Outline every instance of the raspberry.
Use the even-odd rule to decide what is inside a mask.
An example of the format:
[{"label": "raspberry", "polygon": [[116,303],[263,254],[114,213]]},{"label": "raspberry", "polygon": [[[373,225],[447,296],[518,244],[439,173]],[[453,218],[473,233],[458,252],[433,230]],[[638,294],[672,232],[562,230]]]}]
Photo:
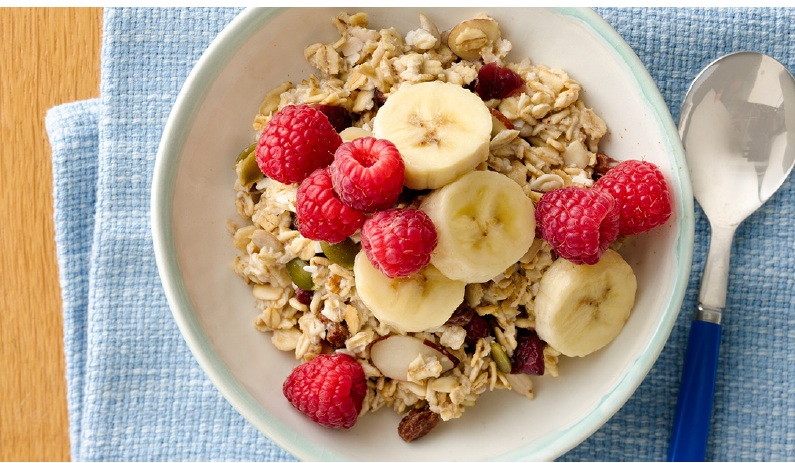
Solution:
[{"label": "raspberry", "polygon": [[364,212],[372,212],[389,208],[395,204],[403,188],[404,174],[404,162],[396,146],[388,140],[366,137],[343,143],[335,153],[334,160],[329,168],[334,188],[342,201],[349,206]]},{"label": "raspberry", "polygon": [[302,236],[314,240],[322,240],[331,243],[338,243],[354,233],[361,227],[365,219],[364,214],[342,203],[333,190],[331,178],[327,169],[318,169],[301,182],[297,192],[295,207],[297,227]]},{"label": "raspberry", "polygon": [[333,160],[334,153],[342,142],[342,140],[325,115],[320,111],[307,105],[291,105],[283,108],[274,114],[259,137],[256,153],[257,163],[264,174],[279,182],[287,184],[300,182],[316,169],[328,166]]},{"label": "raspberry", "polygon": [[377,212],[370,218],[365,221],[361,232],[362,246],[370,263],[389,278],[405,277],[414,273],[429,263],[431,253],[437,245],[437,235],[435,227],[426,213],[416,209],[391,209]]},{"label": "raspberry", "polygon": [[595,264],[607,248],[614,242],[618,235],[618,213],[615,200],[611,195],[599,190],[574,186],[570,186],[545,192],[536,207],[535,217],[542,236],[560,256],[578,264]]},{"label": "raspberry", "polygon": [[671,205],[667,185],[661,172],[657,166],[647,161],[633,160],[628,160],[619,163],[609,171],[595,183],[594,188],[608,192],[615,198],[619,212],[619,235],[630,235],[645,232],[662,224],[667,221],[671,214]]},{"label": "raspberry", "polygon": [[310,361],[302,364],[295,368],[283,384],[283,393],[291,404],[315,422],[330,428],[350,428],[355,424],[361,411],[367,388],[365,375],[362,366],[348,354],[322,354]]}]

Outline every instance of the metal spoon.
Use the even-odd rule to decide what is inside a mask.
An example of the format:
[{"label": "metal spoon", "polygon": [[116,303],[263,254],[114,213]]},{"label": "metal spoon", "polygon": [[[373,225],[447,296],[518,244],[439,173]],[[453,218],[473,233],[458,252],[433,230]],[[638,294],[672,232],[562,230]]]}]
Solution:
[{"label": "metal spoon", "polygon": [[710,245],[703,273],[697,309],[690,330],[669,453],[669,461],[704,461],[710,422],[721,331],[721,317],[726,301],[731,246],[735,230],[741,222],[760,207],[785,181],[795,162],[795,79],[783,65],[767,55],[753,52],[740,52],[724,56],[711,63],[694,80],[682,105],[679,124],[679,132],[684,145],[695,197],[709,220],[711,231]]}]

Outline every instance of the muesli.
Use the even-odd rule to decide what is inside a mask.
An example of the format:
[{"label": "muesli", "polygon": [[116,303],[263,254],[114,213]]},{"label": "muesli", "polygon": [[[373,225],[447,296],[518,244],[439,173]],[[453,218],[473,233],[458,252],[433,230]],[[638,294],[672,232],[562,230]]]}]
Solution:
[{"label": "muesli", "polygon": [[[371,27],[367,15],[341,13],[332,20],[340,35],[335,42],[308,44],[303,54],[318,71],[300,82],[285,82],[268,93],[252,122],[257,141],[237,157],[236,208],[244,223],[229,223],[238,254],[233,269],[251,288],[259,312],[253,326],[270,335],[274,346],[316,370],[293,375],[285,383],[285,395],[300,410],[327,427],[350,427],[359,416],[386,406],[405,416],[398,431],[406,442],[423,436],[440,422],[460,417],[486,391],[508,388],[533,399],[532,375],[557,375],[560,355],[583,356],[608,344],[622,328],[634,303],[635,279],[631,269],[611,247],[623,234],[635,233],[666,221],[670,206],[631,231],[618,232],[626,220],[621,203],[637,199],[620,196],[607,180],[593,187],[617,163],[599,152],[599,142],[608,131],[605,122],[581,100],[581,85],[563,71],[535,63],[528,57],[513,62],[507,58],[512,47],[495,20],[482,14],[441,31],[426,15],[419,15],[418,28],[404,33],[390,27]],[[265,141],[268,126],[282,124],[307,107],[322,113],[340,137],[322,166],[309,165],[297,178],[289,176],[299,170],[280,157],[286,140]],[[329,407],[305,396],[314,376],[331,382],[353,370],[354,381],[341,389],[353,399],[354,418],[331,424],[316,408]],[[369,169],[353,161],[363,151],[380,155],[378,169],[394,169],[378,181],[391,193],[363,194],[340,178],[347,169]],[[329,224],[306,216],[315,204],[297,204],[303,196],[326,194],[350,221],[333,228],[326,241],[313,234]],[[615,175],[617,184],[648,165],[627,165],[628,175]],[[314,359],[345,355],[344,362],[319,364]],[[398,262],[386,262],[391,241],[397,248]],[[662,182],[666,205],[665,183],[658,171],[649,175]],[[401,261],[416,251],[418,263]],[[386,184],[399,175],[397,189]],[[567,201],[583,207],[568,211]]]}]

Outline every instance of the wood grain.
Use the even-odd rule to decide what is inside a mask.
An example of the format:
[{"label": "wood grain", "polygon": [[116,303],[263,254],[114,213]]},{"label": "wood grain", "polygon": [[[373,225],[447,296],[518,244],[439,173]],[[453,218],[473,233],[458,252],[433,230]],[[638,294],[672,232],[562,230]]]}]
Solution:
[{"label": "wood grain", "polygon": [[99,63],[102,15],[101,8],[0,8],[0,179],[0,355],[0,461],[66,461],[70,459],[63,346],[63,330],[60,289],[55,251],[52,200],[52,170],[50,146],[44,127],[44,116],[49,108],[62,103],[99,96]]}]

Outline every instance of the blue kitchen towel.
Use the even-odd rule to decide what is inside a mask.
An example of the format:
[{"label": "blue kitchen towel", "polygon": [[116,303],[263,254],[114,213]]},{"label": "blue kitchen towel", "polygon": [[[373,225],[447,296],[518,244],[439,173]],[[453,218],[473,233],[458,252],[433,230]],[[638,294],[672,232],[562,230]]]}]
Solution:
[{"label": "blue kitchen towel", "polygon": [[[63,301],[71,448],[75,461],[239,461],[295,459],[246,422],[215,389],[187,349],[169,310],[155,265],[149,217],[149,196],[155,156],[165,122],[178,93],[193,65],[215,36],[241,11],[237,8],[107,8],[104,15],[100,98],[57,106],[46,115],[46,127],[52,144],[56,241]],[[795,386],[795,194],[795,185],[791,177],[777,194],[738,229],[735,240],[708,458],[712,460],[795,460],[795,398],[789,393]],[[795,10],[784,8],[600,8],[596,10],[625,38],[655,79],[675,119],[689,83],[705,65],[724,53],[749,49],[768,53],[795,71]],[[696,206],[696,236],[692,276],[681,313],[669,341],[647,378],[622,409],[591,437],[560,460],[650,461],[665,460],[687,334],[708,244],[708,225],[702,211]]]}]

